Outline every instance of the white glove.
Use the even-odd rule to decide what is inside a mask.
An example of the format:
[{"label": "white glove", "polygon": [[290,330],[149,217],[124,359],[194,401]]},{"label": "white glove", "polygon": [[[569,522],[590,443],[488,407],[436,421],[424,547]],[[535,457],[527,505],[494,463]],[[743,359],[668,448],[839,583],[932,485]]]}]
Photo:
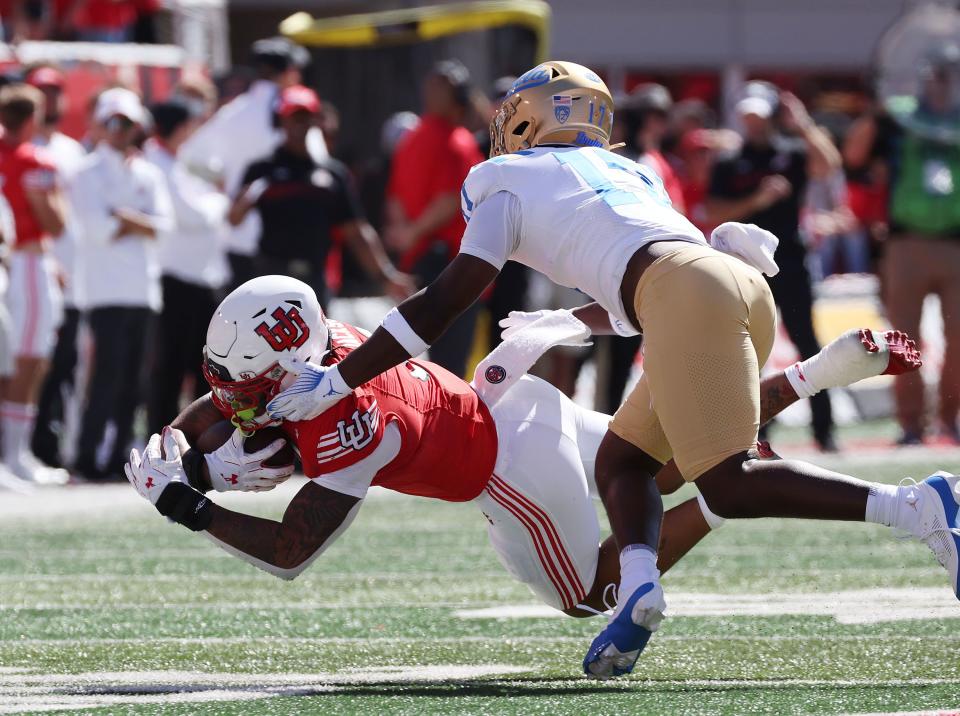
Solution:
[{"label": "white glove", "polygon": [[171,481],[187,482],[182,464],[180,450],[171,428],[163,428],[162,436],[154,433],[150,438],[142,456],[135,448],[131,450],[129,462],[124,466],[124,471],[128,479],[140,495],[155,505],[161,494]]},{"label": "white glove", "polygon": [[266,447],[254,453],[246,453],[243,446],[244,436],[238,428],[226,443],[215,451],[205,456],[212,488],[218,492],[235,491],[269,491],[289,478],[295,469],[293,465],[274,467],[265,466],[261,464],[277,453],[284,445],[284,440],[278,439]]},{"label": "white glove", "polygon": [[325,367],[290,356],[283,356],[279,361],[282,368],[298,377],[290,387],[280,393],[269,402],[266,409],[272,419],[298,421],[311,419],[319,415],[350,394],[352,390],[341,377],[337,366]]},{"label": "white glove", "polygon": [[505,340],[520,331],[524,327],[552,312],[548,309],[544,309],[531,312],[517,311],[511,311],[506,318],[499,320],[499,326],[504,329],[501,334],[501,339]]},{"label": "white glove", "polygon": [[725,222],[714,229],[709,240],[710,245],[719,251],[735,256],[770,277],[774,276],[780,271],[774,259],[774,255],[780,240],[772,233],[755,225],[736,222]]}]

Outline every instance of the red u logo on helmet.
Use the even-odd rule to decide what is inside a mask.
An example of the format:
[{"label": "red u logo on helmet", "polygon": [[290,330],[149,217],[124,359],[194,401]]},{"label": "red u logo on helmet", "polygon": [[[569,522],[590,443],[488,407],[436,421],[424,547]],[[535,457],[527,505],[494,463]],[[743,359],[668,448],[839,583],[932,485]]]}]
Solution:
[{"label": "red u logo on helmet", "polygon": [[256,327],[255,332],[263,338],[273,350],[279,352],[301,347],[309,337],[310,331],[306,323],[302,318],[297,308],[292,308],[285,312],[282,308],[277,308],[271,315],[277,322],[272,326],[268,326],[265,321]]}]

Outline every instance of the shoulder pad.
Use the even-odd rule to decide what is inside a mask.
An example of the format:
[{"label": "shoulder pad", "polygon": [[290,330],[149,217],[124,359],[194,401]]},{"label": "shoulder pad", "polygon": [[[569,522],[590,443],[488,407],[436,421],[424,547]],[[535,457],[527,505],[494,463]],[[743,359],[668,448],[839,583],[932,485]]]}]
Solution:
[{"label": "shoulder pad", "polygon": [[525,156],[524,151],[518,153],[494,157],[472,167],[463,183],[461,193],[461,208],[465,222],[469,222],[475,207],[488,197],[500,191],[510,191],[507,181],[507,173],[503,171],[504,166]]}]

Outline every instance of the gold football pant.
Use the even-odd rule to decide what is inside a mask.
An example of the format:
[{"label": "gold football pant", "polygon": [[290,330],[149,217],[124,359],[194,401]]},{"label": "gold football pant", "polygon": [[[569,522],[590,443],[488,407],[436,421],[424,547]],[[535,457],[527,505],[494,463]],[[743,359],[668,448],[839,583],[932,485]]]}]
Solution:
[{"label": "gold football pant", "polygon": [[690,482],[731,455],[754,448],[758,435],[760,411],[760,370],[771,352],[776,326],[776,310],[769,287],[761,273],[736,258],[701,245],[677,242],[675,251],[659,258],[643,273],[633,301],[644,335],[644,375],[612,420],[610,430],[663,463],[673,457],[685,479]]}]

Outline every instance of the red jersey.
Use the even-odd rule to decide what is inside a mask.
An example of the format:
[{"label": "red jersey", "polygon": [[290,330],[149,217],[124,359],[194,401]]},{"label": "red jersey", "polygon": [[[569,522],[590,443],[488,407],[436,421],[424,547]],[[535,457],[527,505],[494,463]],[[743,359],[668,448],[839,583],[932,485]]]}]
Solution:
[{"label": "red jersey", "polygon": [[[371,484],[408,494],[456,502],[473,500],[482,492],[491,476],[497,456],[497,435],[494,421],[484,403],[467,383],[439,366],[428,362],[410,360],[387,371],[355,389],[352,394],[314,419],[300,422],[283,422],[283,428],[297,446],[306,476],[317,477],[349,467],[370,456],[383,438],[385,426],[392,421],[399,427],[402,447],[396,457],[377,473]],[[355,327],[327,319],[332,349],[324,361],[325,365],[336,364],[366,339]]]},{"label": "red jersey", "polygon": [[[402,139],[394,155],[387,194],[401,204],[408,219],[412,221],[417,219],[438,195],[447,194],[458,195],[471,167],[485,160],[474,137],[465,127],[454,125],[435,115],[425,115],[417,126]],[[433,241],[441,240],[449,245],[451,259],[458,251],[466,224],[459,213],[433,235],[424,237],[401,257],[401,268],[409,271],[423,255]]]},{"label": "red jersey", "polygon": [[0,137],[0,189],[9,202],[15,223],[16,233],[15,246],[42,240],[46,235],[29,204],[26,193],[27,189],[46,191],[54,189],[56,182],[56,171],[54,165],[45,156],[42,150],[27,141],[13,146]]}]

